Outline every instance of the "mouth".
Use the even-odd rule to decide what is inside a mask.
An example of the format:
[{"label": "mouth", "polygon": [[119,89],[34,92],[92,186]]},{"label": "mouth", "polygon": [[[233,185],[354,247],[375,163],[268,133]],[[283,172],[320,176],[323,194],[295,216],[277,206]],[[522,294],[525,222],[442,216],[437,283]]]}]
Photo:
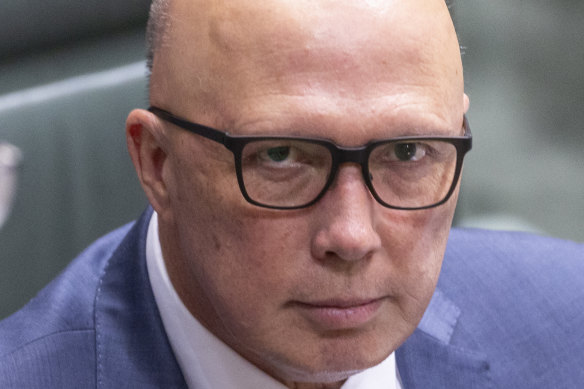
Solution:
[{"label": "mouth", "polygon": [[309,302],[293,302],[292,304],[306,320],[319,330],[324,331],[338,330],[357,329],[363,327],[375,318],[383,305],[385,298],[362,299],[337,299]]}]

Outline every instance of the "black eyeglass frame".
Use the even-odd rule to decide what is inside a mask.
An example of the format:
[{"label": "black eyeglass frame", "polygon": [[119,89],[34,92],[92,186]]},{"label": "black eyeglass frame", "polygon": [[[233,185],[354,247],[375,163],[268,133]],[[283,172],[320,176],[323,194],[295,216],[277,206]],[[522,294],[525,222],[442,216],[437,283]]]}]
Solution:
[{"label": "black eyeglass frame", "polygon": [[[464,132],[463,136],[444,137],[440,136],[418,136],[398,137],[373,141],[365,145],[356,147],[346,147],[340,146],[329,140],[316,138],[307,138],[292,136],[246,136],[234,135],[203,125],[186,120],[158,107],[150,106],[148,110],[162,119],[192,133],[205,137],[221,144],[233,153],[238,183],[242,195],[248,202],[257,206],[273,209],[288,210],[307,208],[319,201],[328,190],[335,178],[340,165],[344,163],[355,163],[360,165],[365,183],[373,197],[382,205],[390,209],[403,210],[421,210],[436,207],[447,202],[452,195],[459,180],[464,158],[467,152],[472,149],[472,135],[466,115],[463,116],[463,124]],[[242,170],[242,152],[246,144],[262,140],[291,140],[307,142],[323,146],[329,150],[332,158],[330,172],[326,182],[319,194],[311,201],[304,204],[293,206],[276,206],[262,203],[255,200],[249,196],[245,187]],[[426,206],[416,207],[400,207],[389,204],[382,200],[375,190],[370,178],[368,162],[371,153],[379,144],[394,142],[407,142],[409,141],[441,141],[450,143],[456,148],[457,156],[455,171],[450,188],[442,200]]]}]

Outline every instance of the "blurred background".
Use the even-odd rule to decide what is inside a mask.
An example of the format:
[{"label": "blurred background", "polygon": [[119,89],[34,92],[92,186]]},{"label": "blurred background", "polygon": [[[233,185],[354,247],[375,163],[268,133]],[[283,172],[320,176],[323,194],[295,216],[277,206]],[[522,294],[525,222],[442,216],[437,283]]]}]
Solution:
[{"label": "blurred background", "polygon": [[[39,1],[3,0],[0,4],[0,141],[10,142],[22,151],[18,188],[10,216],[0,231],[0,319],[15,311],[32,297],[90,243],[104,233],[137,217],[146,205],[125,146],[124,127],[126,114],[134,107],[147,107],[144,30],[149,5],[148,0],[65,0]],[[467,158],[455,225],[528,231],[584,242],[584,22],[584,3],[580,0],[542,1],[456,0],[455,16],[464,56],[466,90],[471,99],[469,118],[474,138],[474,148]]]},{"label": "blurred background", "polygon": [[462,192],[456,217],[456,225],[526,230],[578,241],[584,241],[584,4],[582,0],[563,0],[551,1],[455,0],[455,17],[463,51],[466,91],[471,100],[471,107],[468,115],[474,138],[474,148],[466,160]]}]

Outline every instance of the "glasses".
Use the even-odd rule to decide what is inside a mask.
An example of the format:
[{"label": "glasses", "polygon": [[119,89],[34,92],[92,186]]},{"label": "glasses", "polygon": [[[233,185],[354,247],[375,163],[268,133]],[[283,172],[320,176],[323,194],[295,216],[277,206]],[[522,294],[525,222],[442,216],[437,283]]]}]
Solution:
[{"label": "glasses", "polygon": [[297,209],[311,206],[322,197],[333,182],[340,165],[344,163],[360,164],[364,181],[374,198],[385,207],[403,210],[419,210],[438,206],[446,202],[455,190],[461,172],[464,156],[472,148],[472,137],[466,116],[463,117],[464,135],[455,137],[425,136],[401,137],[375,141],[359,147],[342,147],[328,140],[287,136],[237,136],[202,125],[190,122],[160,108],[150,106],[149,111],[166,121],[186,130],[222,144],[233,153],[238,184],[242,194],[248,202],[258,206],[275,209]]}]

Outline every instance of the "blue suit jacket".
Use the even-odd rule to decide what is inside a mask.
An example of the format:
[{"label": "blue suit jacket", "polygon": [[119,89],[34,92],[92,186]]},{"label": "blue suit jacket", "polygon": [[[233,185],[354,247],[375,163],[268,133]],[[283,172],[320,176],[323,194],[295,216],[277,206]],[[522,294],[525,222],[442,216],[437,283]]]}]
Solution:
[{"label": "blue suit jacket", "polygon": [[[520,234],[452,230],[438,287],[430,305],[417,330],[396,352],[398,368],[405,388],[515,388],[581,388],[584,384],[584,245]],[[149,284],[145,261],[145,242],[150,210],[134,225],[121,228],[100,239],[79,256],[65,271],[20,311],[0,323],[0,388],[187,388],[166,336]]]}]

